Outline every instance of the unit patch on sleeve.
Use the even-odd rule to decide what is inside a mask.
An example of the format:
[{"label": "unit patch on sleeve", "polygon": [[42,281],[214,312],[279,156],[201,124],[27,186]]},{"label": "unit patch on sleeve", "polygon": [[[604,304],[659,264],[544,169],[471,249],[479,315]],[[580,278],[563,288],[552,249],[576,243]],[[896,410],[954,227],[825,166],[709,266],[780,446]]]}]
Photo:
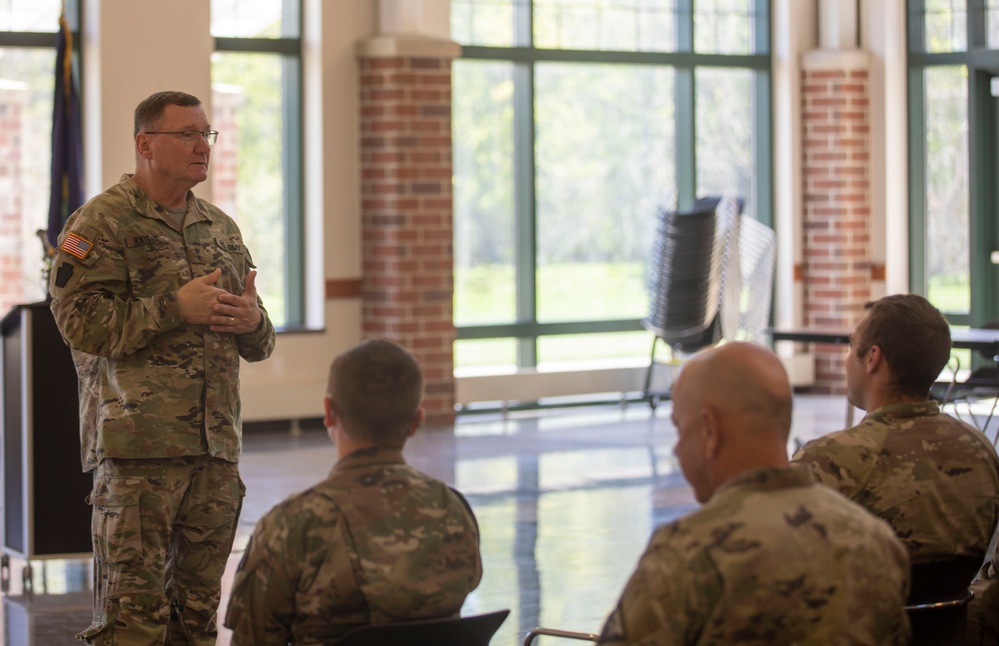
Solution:
[{"label": "unit patch on sleeve", "polygon": [[57,270],[55,283],[57,287],[61,288],[65,286],[72,275],[74,271],[74,267],[70,263],[64,262],[60,264]]},{"label": "unit patch on sleeve", "polygon": [[84,259],[93,247],[93,243],[74,232],[71,232],[67,234],[60,247],[61,250],[79,259]]}]

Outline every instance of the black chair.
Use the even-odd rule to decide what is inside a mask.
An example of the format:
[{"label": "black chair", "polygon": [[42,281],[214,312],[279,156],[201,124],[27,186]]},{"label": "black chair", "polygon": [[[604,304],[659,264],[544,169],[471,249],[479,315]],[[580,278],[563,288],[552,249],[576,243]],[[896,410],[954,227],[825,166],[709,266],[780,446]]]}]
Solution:
[{"label": "black chair", "polygon": [[912,563],[911,568],[911,587],[906,608],[912,630],[913,646],[964,646],[968,605],[974,595],[969,586],[982,565],[985,557],[979,556],[974,557],[963,556],[946,559]]},{"label": "black chair", "polygon": [[[941,407],[951,404],[957,417],[961,416],[958,407],[959,402],[966,404],[973,425],[986,433],[999,403],[999,356],[993,352],[979,351],[980,356],[987,359],[989,363],[974,369],[964,381],[958,381],[959,363],[954,371],[952,380],[948,382],[938,382],[931,388],[930,396],[940,402]],[[992,399],[992,407],[984,423],[980,425],[977,417],[970,406],[973,402]],[[990,321],[978,327],[978,329],[999,329],[999,321]],[[998,432],[994,442],[999,440]]]},{"label": "black chair", "polygon": [[597,642],[599,639],[599,635],[592,633],[538,627],[528,632],[524,641],[524,646],[531,646],[537,636],[551,636],[582,641]]},{"label": "black chair", "polygon": [[479,615],[438,619],[401,622],[363,626],[351,630],[332,643],[333,646],[487,646],[495,633],[508,616],[510,611],[506,609]]},{"label": "black chair", "polygon": [[[719,342],[723,336],[723,317],[722,304],[726,275],[738,277],[739,267],[728,267],[730,249],[736,244],[742,200],[728,196],[710,196],[699,199],[689,210],[679,211],[674,208],[661,208],[649,271],[650,313],[643,321],[644,328],[654,334],[649,365],[646,375],[643,396],[654,410],[660,399],[669,398],[669,393],[653,393],[651,387],[654,366],[669,365],[675,370],[680,362],[675,354],[690,354]],[[661,340],[672,349],[670,362],[666,365],[656,360],[657,343]]]}]

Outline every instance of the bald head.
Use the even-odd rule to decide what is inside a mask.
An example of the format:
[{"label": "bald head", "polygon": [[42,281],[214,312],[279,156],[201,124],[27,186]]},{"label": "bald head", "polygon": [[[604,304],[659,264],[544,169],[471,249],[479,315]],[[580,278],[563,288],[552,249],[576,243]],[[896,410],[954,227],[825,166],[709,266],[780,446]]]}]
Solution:
[{"label": "bald head", "polygon": [[678,429],[678,442],[675,450],[685,474],[695,490],[698,500],[706,501],[721,484],[731,477],[746,469],[781,466],[787,463],[786,445],[791,425],[792,393],[786,372],[779,358],[765,347],[748,343],[729,343],[694,356],[683,369],[673,389],[674,421]]},{"label": "bald head", "polygon": [[691,387],[703,401],[724,415],[744,418],[748,433],[772,433],[779,442],[786,443],[790,431],[792,402],[791,389],[786,372],[779,358],[766,347],[750,343],[729,343],[707,351],[694,357],[684,370],[681,379],[685,376]]}]

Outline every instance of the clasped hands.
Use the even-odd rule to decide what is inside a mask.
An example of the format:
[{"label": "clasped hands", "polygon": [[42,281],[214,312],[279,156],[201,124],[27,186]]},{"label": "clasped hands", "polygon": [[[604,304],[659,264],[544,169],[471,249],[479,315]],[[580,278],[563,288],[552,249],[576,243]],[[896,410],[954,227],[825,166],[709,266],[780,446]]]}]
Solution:
[{"label": "clasped hands", "polygon": [[194,278],[179,289],[177,295],[182,314],[185,322],[195,324],[208,324],[211,331],[238,334],[253,332],[259,329],[262,315],[257,304],[257,293],[255,287],[256,269],[247,274],[243,295],[235,295],[215,286],[221,275],[221,269],[216,269],[211,273],[205,276]]}]

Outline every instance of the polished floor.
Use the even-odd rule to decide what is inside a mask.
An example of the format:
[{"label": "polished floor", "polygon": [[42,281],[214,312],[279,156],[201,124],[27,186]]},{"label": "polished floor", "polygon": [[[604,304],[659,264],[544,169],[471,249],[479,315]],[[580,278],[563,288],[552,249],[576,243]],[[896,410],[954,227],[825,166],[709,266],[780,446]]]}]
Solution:
[{"label": "polished floor", "polygon": [[[508,607],[512,612],[492,642],[498,646],[516,646],[530,629],[538,625],[597,632],[655,527],[697,506],[671,452],[675,437],[668,401],[653,411],[644,404],[553,409],[524,413],[464,415],[453,428],[423,430],[410,441],[405,452],[411,464],[454,485],[468,496],[481,526],[484,575],[481,586],[468,597],[463,611],[466,615]],[[40,560],[31,562],[31,593],[24,592],[25,562],[11,559],[2,607],[3,643],[12,646],[60,646],[77,644],[72,635],[90,622],[89,560]],[[223,608],[235,568],[254,523],[274,504],[326,476],[336,455],[322,430],[294,433],[247,432],[241,472],[248,489],[237,540],[223,583]],[[791,446],[844,426],[846,408],[842,397],[796,396]],[[217,644],[229,646],[229,635],[223,630]]]}]

